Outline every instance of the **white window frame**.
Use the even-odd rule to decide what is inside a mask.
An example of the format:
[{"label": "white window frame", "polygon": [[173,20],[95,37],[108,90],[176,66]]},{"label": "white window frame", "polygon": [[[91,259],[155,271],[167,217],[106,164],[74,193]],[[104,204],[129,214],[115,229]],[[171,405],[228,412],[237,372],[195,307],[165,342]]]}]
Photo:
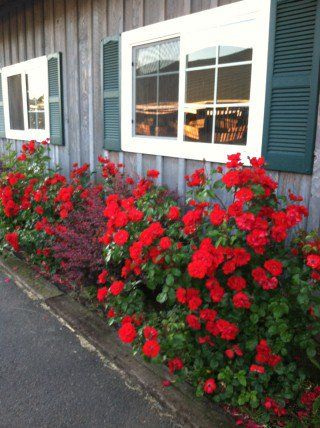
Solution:
[{"label": "white window frame", "polygon": [[[270,0],[244,0],[235,3],[143,27],[122,33],[121,38],[121,147],[123,151],[175,157],[225,163],[228,154],[240,152],[245,162],[248,156],[261,156],[268,55],[270,4]],[[184,141],[183,136],[185,92],[186,55],[191,52],[190,45],[198,44],[197,50],[210,46],[225,45],[252,47],[253,49],[248,131],[246,145],[207,143]],[[134,89],[133,56],[134,48],[145,44],[180,37],[180,64],[179,87],[178,124],[178,138],[139,136],[134,135]],[[233,31],[238,27],[239,31]],[[197,43],[203,39],[203,43]]]},{"label": "white window frame", "polygon": [[[5,130],[6,138],[17,140],[31,140],[42,141],[50,137],[49,111],[48,74],[48,64],[46,55],[15,64],[2,68],[1,72],[3,95],[3,101],[5,125]],[[33,129],[29,128],[27,98],[26,79],[26,75],[31,72],[35,68],[40,68],[43,70],[42,75],[44,86],[45,125],[45,129]],[[11,129],[10,124],[9,108],[8,87],[7,78],[20,73],[22,77],[22,92],[23,102],[24,130],[19,130]]]}]

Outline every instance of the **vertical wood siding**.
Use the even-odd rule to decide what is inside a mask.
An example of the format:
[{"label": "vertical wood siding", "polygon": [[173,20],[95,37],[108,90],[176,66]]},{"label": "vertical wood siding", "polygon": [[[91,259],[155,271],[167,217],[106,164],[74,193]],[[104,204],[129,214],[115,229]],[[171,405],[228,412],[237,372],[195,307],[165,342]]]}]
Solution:
[{"label": "vertical wood siding", "polygon": [[[223,5],[234,2],[238,0],[26,0],[5,14],[0,14],[0,67],[58,51],[62,51],[65,140],[65,147],[52,147],[52,165],[59,162],[66,173],[73,163],[89,162],[91,170],[95,169],[97,155],[103,151],[103,135],[100,78],[100,40],[105,37],[142,26]],[[124,162],[126,170],[133,175],[145,173],[147,169],[155,168],[160,170],[159,182],[167,185],[174,190],[178,190],[183,198],[185,191],[184,176],[203,164],[197,161],[149,155],[126,153],[110,153],[111,160],[118,162]],[[279,193],[285,192],[289,189],[305,198],[310,210],[308,228],[318,228],[320,213],[320,114],[319,112],[315,156],[315,163],[313,176],[286,173],[272,172],[272,176],[279,184]],[[21,147],[21,141],[11,141],[17,150]],[[5,140],[0,140],[0,154],[4,149]],[[205,166],[208,170],[216,165],[206,162]],[[228,204],[228,195],[222,194],[223,200]]]}]

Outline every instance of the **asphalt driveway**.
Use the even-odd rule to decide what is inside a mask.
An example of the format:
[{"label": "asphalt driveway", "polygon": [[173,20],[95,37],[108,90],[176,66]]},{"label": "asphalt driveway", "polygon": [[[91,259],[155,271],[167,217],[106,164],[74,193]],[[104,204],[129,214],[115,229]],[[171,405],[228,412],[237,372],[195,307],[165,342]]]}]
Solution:
[{"label": "asphalt driveway", "polygon": [[29,427],[35,428],[50,427],[138,427],[163,428],[175,426],[168,416],[162,415],[137,391],[127,386],[124,379],[116,372],[105,366],[95,354],[83,348],[74,334],[68,329],[60,324],[56,318],[39,305],[39,301],[30,300],[12,281],[8,282],[5,275],[0,272],[0,427],[10,428]]}]

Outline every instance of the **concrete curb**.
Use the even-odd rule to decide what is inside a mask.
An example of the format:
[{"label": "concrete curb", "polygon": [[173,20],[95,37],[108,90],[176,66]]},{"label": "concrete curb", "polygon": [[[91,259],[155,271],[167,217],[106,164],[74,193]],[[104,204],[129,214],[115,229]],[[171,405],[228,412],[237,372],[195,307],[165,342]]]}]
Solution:
[{"label": "concrete curb", "polygon": [[27,293],[30,298],[38,300],[55,316],[78,336],[79,340],[87,343],[87,347],[90,351],[97,352],[104,363],[121,374],[129,383],[131,387],[138,389],[150,400],[154,402],[161,412],[165,412],[171,416],[175,424],[179,426],[197,428],[227,428],[235,426],[234,420],[223,412],[223,410],[205,398],[196,398],[192,387],[186,383],[182,383],[166,388],[162,388],[162,381],[167,372],[165,367],[148,364],[140,358],[132,356],[130,347],[122,344],[119,340],[114,329],[109,326],[95,314],[42,278],[35,278],[35,273],[27,264],[14,256],[11,255],[5,258],[0,258],[0,268],[11,276],[15,283]]}]

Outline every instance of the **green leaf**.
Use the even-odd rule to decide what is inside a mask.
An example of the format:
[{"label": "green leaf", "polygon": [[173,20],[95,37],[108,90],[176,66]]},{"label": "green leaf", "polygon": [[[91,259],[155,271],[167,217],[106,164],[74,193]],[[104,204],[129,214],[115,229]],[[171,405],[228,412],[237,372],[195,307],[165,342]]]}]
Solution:
[{"label": "green leaf", "polygon": [[166,278],[166,283],[168,286],[172,286],[174,283],[174,276],[170,274],[168,274]]},{"label": "green leaf", "polygon": [[164,303],[167,299],[167,293],[165,292],[160,292],[162,293],[158,294],[156,298],[157,302],[162,303]]},{"label": "green leaf", "polygon": [[320,409],[320,396],[318,397],[317,397],[313,404],[313,411],[316,415],[319,411]]}]

